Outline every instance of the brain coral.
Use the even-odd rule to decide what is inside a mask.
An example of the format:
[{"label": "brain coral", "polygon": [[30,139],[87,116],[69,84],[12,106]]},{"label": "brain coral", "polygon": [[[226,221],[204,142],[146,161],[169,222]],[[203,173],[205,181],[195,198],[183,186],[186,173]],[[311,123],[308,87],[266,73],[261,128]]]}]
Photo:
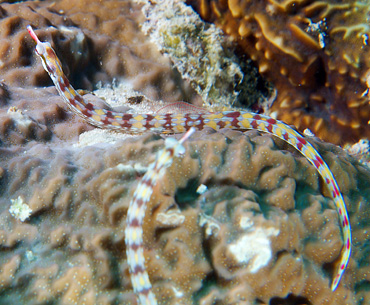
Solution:
[{"label": "brain coral", "polygon": [[[368,261],[369,228],[367,204],[370,190],[366,182],[370,174],[339,149],[331,145],[312,141],[333,170],[347,203],[353,226],[354,250],[348,269],[338,289],[331,293],[330,282],[342,244],[341,234],[335,208],[314,167],[296,151],[282,141],[255,131],[243,133],[236,131],[213,132],[206,130],[198,133],[186,145],[186,154],[174,162],[154,191],[144,225],[147,265],[157,298],[164,304],[344,304],[360,304],[361,300],[370,300],[365,288],[369,280]],[[32,90],[36,105],[27,108],[31,90],[7,88],[9,97],[0,110],[3,116],[0,138],[3,144],[0,159],[1,178],[0,217],[0,303],[37,304],[137,304],[129,280],[124,241],[125,216],[137,182],[164,142],[160,136],[151,134],[90,146],[73,146],[80,132],[91,128],[73,116],[64,114],[58,98],[53,99],[50,89]],[[13,200],[20,196],[33,212],[23,223],[9,212]],[[203,192],[196,191],[201,183],[207,187]],[[7,112],[11,105],[18,108]]]},{"label": "brain coral", "polygon": [[361,138],[370,136],[370,128],[368,124],[370,111],[367,80],[370,71],[369,50],[369,1],[345,1],[333,0],[323,1],[287,0],[281,1],[269,0],[247,1],[230,0],[198,1],[188,0],[205,20],[214,22],[222,28],[226,34],[231,35],[249,57],[258,64],[260,73],[273,83],[279,92],[270,112],[276,113],[278,118],[289,124],[293,124],[302,131],[308,128],[321,138],[331,142],[340,144],[357,141]]},{"label": "brain coral", "polygon": [[[338,289],[331,293],[330,283],[342,245],[342,240],[335,207],[315,168],[294,149],[282,141],[255,131],[246,132],[202,130],[187,142],[185,155],[174,162],[154,191],[144,224],[145,254],[150,277],[158,300],[163,304],[303,304],[358,305],[370,303],[369,284],[370,279],[369,262],[369,172],[341,150],[332,145],[310,140],[332,169],[346,201],[352,222],[354,246],[350,263]],[[164,143],[162,136],[150,134],[91,145],[77,141],[81,133],[96,135],[92,128],[67,111],[53,88],[17,88],[11,74],[19,72],[17,67],[9,69],[0,87],[0,304],[137,304],[129,278],[125,252],[124,233],[128,206],[138,182]],[[15,218],[12,207],[15,200],[20,201],[32,211],[25,221]],[[157,77],[143,83],[152,91]],[[21,37],[23,29],[17,29],[14,35]],[[115,136],[104,132],[104,140]],[[26,5],[42,5],[38,1]]]},{"label": "brain coral", "polygon": [[155,99],[165,99],[170,101],[195,99],[195,94],[188,84],[182,82],[177,72],[172,69],[168,58],[164,58],[141,32],[140,25],[144,20],[139,7],[129,1],[110,0],[106,1],[63,1],[30,1],[12,4],[2,3],[0,9],[0,74],[7,84],[14,84],[18,86],[43,86],[51,84],[51,80],[45,72],[33,52],[34,44],[27,33],[26,26],[30,24],[37,28],[41,39],[49,41],[61,57],[64,70],[72,82],[79,88],[92,90],[98,82],[109,83],[114,79],[122,80],[135,90],[139,90]]}]

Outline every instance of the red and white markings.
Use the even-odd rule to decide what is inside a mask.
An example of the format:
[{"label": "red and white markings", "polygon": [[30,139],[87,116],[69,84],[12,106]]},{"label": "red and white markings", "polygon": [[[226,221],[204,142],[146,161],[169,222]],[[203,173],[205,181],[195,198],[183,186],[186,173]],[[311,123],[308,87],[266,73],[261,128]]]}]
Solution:
[{"label": "red and white markings", "polygon": [[[84,101],[83,97],[70,85],[62,70],[59,60],[49,43],[39,41],[31,26],[26,27],[36,43],[36,54],[40,56],[43,66],[49,74],[60,94],[70,109],[89,123],[100,128],[112,129],[123,132],[134,133],[142,133],[146,131],[165,133],[179,133],[194,128],[198,130],[208,127],[218,130],[222,128],[228,128],[241,130],[254,129],[269,133],[289,143],[304,155],[317,169],[331,192],[339,217],[344,239],[344,246],[342,250],[340,264],[331,286],[332,290],[336,289],[345,270],[351,254],[351,229],[348,214],[343,197],[336,181],[328,166],[315,149],[302,135],[287,125],[268,116],[240,111],[229,111],[214,113],[203,111],[195,113],[193,107],[189,113],[184,112],[188,108],[182,104],[172,108],[181,107],[180,113],[152,114],[141,114],[135,115],[110,111],[98,108],[91,104]],[[138,267],[130,271],[137,275],[134,281],[145,287],[149,287],[150,283],[148,278],[142,273],[142,269]],[[150,189],[148,185],[154,180],[142,180],[141,189],[150,198]],[[148,297],[144,298],[146,304],[154,304],[148,289],[143,288],[143,296],[146,292]],[[136,206],[142,202],[137,198]],[[134,221],[130,227],[136,228]],[[127,223],[130,224],[130,218]]]}]

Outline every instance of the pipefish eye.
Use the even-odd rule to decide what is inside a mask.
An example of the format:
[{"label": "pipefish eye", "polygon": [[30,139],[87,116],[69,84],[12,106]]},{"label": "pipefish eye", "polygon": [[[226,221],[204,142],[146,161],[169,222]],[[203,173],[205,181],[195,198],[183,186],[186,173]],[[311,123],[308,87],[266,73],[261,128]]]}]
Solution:
[{"label": "pipefish eye", "polygon": [[38,55],[44,54],[45,52],[45,48],[43,44],[42,43],[38,43],[36,46],[35,50]]}]

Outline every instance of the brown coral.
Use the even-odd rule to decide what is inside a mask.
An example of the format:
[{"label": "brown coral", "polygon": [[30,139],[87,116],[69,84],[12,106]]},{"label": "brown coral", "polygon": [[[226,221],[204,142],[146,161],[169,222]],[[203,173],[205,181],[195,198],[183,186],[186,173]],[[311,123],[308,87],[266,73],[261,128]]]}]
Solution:
[{"label": "brown coral", "polygon": [[[147,265],[156,295],[164,304],[315,304],[358,304],[370,301],[367,285],[370,280],[368,250],[369,245],[368,202],[370,194],[368,185],[369,173],[340,150],[331,145],[312,141],[332,169],[347,203],[353,225],[354,249],[348,269],[338,290],[331,292],[329,284],[342,244],[339,224],[334,206],[315,169],[296,151],[280,140],[252,131],[245,133],[230,131],[217,133],[205,130],[199,133],[187,143],[185,157],[176,160],[155,190],[144,225]],[[125,215],[138,180],[163,144],[162,137],[153,134],[107,143],[74,146],[80,133],[92,128],[65,110],[54,88],[20,89],[3,83],[0,87],[0,137],[1,143],[0,166],[0,304],[137,304],[129,280],[124,244]],[[21,196],[32,211],[30,218],[22,223],[10,213],[11,200]],[[199,184],[207,185],[207,190],[200,195],[197,191]]]},{"label": "brown coral", "polygon": [[[247,304],[259,299],[267,304],[292,299],[318,304],[356,304],[355,285],[364,282],[362,274],[367,272],[361,248],[368,240],[365,221],[367,214],[362,212],[360,191],[367,197],[368,188],[360,183],[369,175],[360,168],[350,164],[348,158],[332,146],[318,146],[336,176],[350,210],[355,233],[362,242],[354,251],[352,262],[343,280],[343,285],[333,294],[329,287],[330,276],[342,245],[337,215],[325,189],[321,190],[320,179],[314,168],[291,147],[279,140],[251,131],[245,136],[235,131],[216,133],[204,131],[188,144],[185,157],[176,161],[155,191],[145,226],[148,267],[157,297],[167,304],[191,304],[195,301],[207,304]],[[148,135],[123,142],[78,148],[71,147],[78,133],[88,128],[71,115],[65,115],[57,104],[59,98],[52,99],[54,90],[40,88],[32,94],[37,102],[27,99],[32,91],[8,88],[8,95],[20,99],[20,103],[8,98],[3,113],[13,104],[16,110],[6,114],[15,122],[0,133],[3,145],[0,163],[2,192],[1,203],[1,239],[0,265],[2,285],[1,301],[35,304],[51,302],[62,304],[108,304],[119,302],[135,304],[135,298],[131,291],[125,260],[123,235],[127,208],[138,178],[142,173],[137,164],[148,165],[164,142],[157,136]],[[31,218],[22,224],[9,213],[10,200],[22,196],[32,210]],[[34,125],[20,124],[26,119],[14,114],[22,110]],[[40,125],[49,132],[47,138],[34,132]],[[195,191],[202,182],[209,188],[201,196]],[[254,252],[244,246],[253,243]],[[19,134],[22,141],[11,142]],[[355,262],[360,265],[359,271],[354,266]]]},{"label": "brown coral", "polygon": [[278,118],[289,124],[293,124],[302,131],[307,128],[323,139],[338,144],[357,141],[362,137],[370,137],[370,128],[368,122],[370,115],[369,99],[366,95],[368,87],[366,82],[370,69],[368,38],[370,28],[368,24],[369,6],[368,1],[303,1],[281,1],[269,0],[259,1],[210,0],[190,1],[204,19],[214,22],[222,28],[226,34],[231,35],[244,51],[258,64],[260,73],[272,81],[278,91],[278,96],[271,109],[272,113],[276,112]]},{"label": "brown coral", "polygon": [[[352,160],[331,145],[316,144],[333,170],[350,209],[356,243],[351,262],[342,284],[335,293],[331,293],[329,282],[342,245],[337,215],[331,200],[323,196],[327,190],[321,190],[319,175],[311,165],[293,149],[281,141],[254,131],[244,134],[234,131],[218,133],[204,131],[188,143],[185,157],[176,160],[165,176],[161,184],[156,186],[144,227],[149,271],[156,296],[166,304],[250,304],[258,300],[266,304],[292,299],[303,300],[309,304],[356,304],[364,292],[353,288],[365,280],[362,275],[366,273],[366,217],[361,202],[369,191],[360,181],[370,174],[358,166],[348,162]],[[0,164],[2,170],[1,239],[0,266],[2,283],[0,300],[22,303],[26,297],[28,304],[43,304],[51,301],[60,304],[109,304],[119,302],[135,304],[135,297],[131,292],[125,256],[123,235],[127,208],[139,176],[136,164],[148,165],[164,142],[157,136],[147,135],[122,142],[78,148],[66,147],[53,136],[50,143],[31,142],[22,146],[4,146]],[[31,217],[23,224],[9,214],[10,198],[17,198],[21,194],[32,210]],[[201,182],[209,188],[201,196],[196,190]],[[70,124],[67,118],[54,125]]]},{"label": "brown coral", "polygon": [[41,66],[39,60],[34,53],[34,43],[26,31],[26,27],[29,23],[36,29],[37,33],[43,41],[49,41],[60,57],[70,80],[76,87],[90,90],[94,88],[98,82],[109,83],[114,79],[130,84],[132,89],[141,91],[154,99],[160,99],[165,98],[169,101],[184,100],[190,100],[194,98],[195,94],[188,84],[181,81],[176,71],[172,70],[168,59],[163,57],[141,32],[140,25],[144,20],[139,7],[128,1],[111,0],[102,2],[98,1],[36,1],[10,4],[5,3],[0,6],[0,73],[7,84],[14,84],[18,86],[43,86],[52,84],[50,79]]}]

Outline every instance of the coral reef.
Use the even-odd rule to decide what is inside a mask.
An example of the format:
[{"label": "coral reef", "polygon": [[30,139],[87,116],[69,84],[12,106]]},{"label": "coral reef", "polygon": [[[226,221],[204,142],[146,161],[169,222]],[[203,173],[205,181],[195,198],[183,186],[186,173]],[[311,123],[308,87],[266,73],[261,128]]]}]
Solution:
[{"label": "coral reef", "polygon": [[0,10],[0,74],[7,84],[13,84],[19,86],[41,86],[50,85],[51,81],[37,61],[33,51],[34,45],[26,30],[26,26],[30,24],[35,27],[41,39],[49,41],[61,56],[63,66],[70,80],[79,88],[92,90],[98,82],[111,83],[114,78],[131,86],[131,89],[138,90],[154,99],[165,99],[170,102],[181,100],[192,101],[196,96],[190,85],[183,82],[176,71],[171,68],[169,59],[162,56],[140,30],[140,24],[145,20],[139,7],[129,1],[110,0],[106,1],[63,1],[30,1],[12,4],[2,3]]},{"label": "coral reef", "polygon": [[364,139],[352,145],[346,145],[344,148],[349,154],[355,157],[358,161],[366,166],[370,169],[370,141],[366,139]]},{"label": "coral reef", "polygon": [[262,85],[258,82],[257,72],[254,67],[234,55],[234,49],[231,41],[225,38],[221,31],[211,24],[203,22],[200,18],[183,0],[167,1],[153,1],[138,0],[136,1],[143,4],[143,11],[147,19],[143,26],[144,32],[148,34],[161,51],[169,56],[174,63],[175,67],[179,70],[183,78],[188,79],[196,90],[201,95],[205,105],[213,110],[234,106],[241,106],[240,100],[243,100],[243,106],[256,104],[264,99],[262,91],[257,88]]},{"label": "coral reef", "polygon": [[[369,171],[334,145],[309,140],[328,163],[338,182],[347,204],[353,226],[354,247],[350,263],[338,289],[332,293],[330,286],[343,243],[336,211],[328,190],[313,166],[293,148],[279,139],[253,131],[243,133],[231,130],[218,132],[203,129],[187,142],[185,155],[175,160],[154,190],[144,223],[144,253],[154,292],[162,304],[273,304],[356,305],[370,303],[368,284],[370,280],[369,259]],[[130,282],[124,241],[127,209],[140,179],[158,151],[164,147],[164,137],[150,133],[134,137],[116,136],[113,132],[101,131],[98,142],[96,130],[65,109],[54,88],[17,88],[13,78],[22,68],[8,66],[4,71],[4,82],[0,83],[0,304],[138,304]],[[64,16],[71,10],[74,23],[87,17],[87,25],[79,25],[88,42],[95,39],[94,30],[101,31],[106,27],[114,29],[117,23],[92,22],[98,19],[97,2],[77,1],[72,6],[70,1],[61,1],[48,8],[49,2],[28,2],[23,9],[38,20],[40,11]],[[164,80],[156,73],[142,82],[143,90],[155,99],[162,94],[173,95],[176,100],[183,89],[173,89],[173,81],[167,87]],[[30,215],[22,221],[14,217],[10,211],[14,199],[21,197],[28,206]],[[43,85],[41,72],[36,76],[34,58],[28,55],[32,62],[23,75],[30,75],[30,85]],[[60,28],[50,28],[47,20],[37,32],[47,41],[49,31],[59,33]],[[121,29],[108,34],[98,33],[120,42]],[[150,69],[152,60],[163,72],[163,67],[153,58],[138,62]],[[8,37],[25,36],[24,28],[18,28]],[[118,2],[106,1],[107,9],[113,17],[118,12],[108,5]],[[98,79],[84,73],[82,77],[92,84]],[[8,17],[14,7],[4,4]],[[140,104],[142,97],[137,95],[131,102]],[[143,41],[132,42],[139,49]],[[65,12],[58,6],[63,4],[67,6]],[[116,63],[118,54],[110,54]],[[35,46],[26,41],[30,51]],[[15,3],[18,8],[24,4]]]},{"label": "coral reef", "polygon": [[[156,296],[166,304],[234,304],[246,304],[259,300],[267,303],[294,299],[313,304],[359,304],[361,299],[370,300],[362,286],[368,281],[368,244],[367,204],[370,193],[366,182],[370,174],[340,150],[331,145],[313,142],[332,169],[345,197],[353,224],[354,249],[349,268],[336,292],[332,293],[329,285],[342,244],[337,216],[328,191],[322,187],[316,170],[290,146],[281,141],[254,131],[245,133],[230,131],[218,133],[202,131],[188,141],[185,157],[176,160],[161,184],[156,187],[144,225],[144,239],[149,272]],[[129,282],[124,243],[125,216],[138,179],[164,143],[160,137],[151,134],[114,142],[72,147],[79,133],[91,128],[72,115],[63,111],[59,105],[62,101],[49,89],[33,90],[33,101],[29,99],[31,90],[7,88],[7,96],[12,96],[2,108],[3,117],[1,130],[2,152],[0,160],[1,176],[1,249],[0,256],[1,284],[0,303],[14,302],[32,304],[54,302],[58,304],[111,304],[115,302],[126,304],[137,304]],[[11,199],[22,197],[32,210],[30,218],[21,223],[10,214]],[[26,120],[7,110],[9,106],[21,108],[30,124],[20,124]],[[253,242],[253,250],[245,247],[244,241]],[[39,129],[48,131],[47,136],[36,134]],[[198,189],[201,184],[208,187],[200,195]]]},{"label": "coral reef", "polygon": [[345,2],[337,0],[327,1],[260,1],[188,0],[205,20],[215,22],[226,34],[231,35],[248,56],[257,63],[260,73],[274,84],[278,92],[277,98],[270,111],[284,122],[295,125],[301,131],[308,128],[316,135],[325,140],[336,144],[353,143],[364,137],[370,137],[370,128],[368,124],[370,113],[367,79],[370,71],[369,50],[369,1],[349,1]]},{"label": "coral reef", "polygon": [[[336,292],[332,293],[329,285],[342,244],[341,235],[336,213],[327,189],[322,188],[316,169],[294,150],[282,141],[255,131],[246,132],[230,131],[220,132],[202,131],[187,142],[185,157],[176,159],[164,176],[162,183],[156,186],[144,224],[145,256],[155,295],[166,304],[248,304],[259,300],[267,304],[279,299],[298,298],[309,304],[357,304],[361,298],[368,298],[364,289],[355,289],[367,281],[368,217],[367,207],[369,173],[340,150],[332,145],[313,142],[333,170],[349,207],[356,242],[349,268]],[[163,140],[157,135],[149,134],[109,143],[78,147],[71,146],[77,137],[58,137],[58,133],[54,133],[46,140],[36,140],[32,137],[21,145],[4,142],[0,161],[2,194],[1,201],[0,303],[13,302],[32,304],[45,304],[52,301],[58,304],[136,304],[129,281],[124,242],[125,216],[135,187],[144,167],[153,161],[156,153],[163,145]],[[9,213],[10,199],[22,196],[32,211],[29,219],[19,222]],[[78,126],[73,116],[67,115],[47,125],[49,130],[69,132],[68,125]],[[38,125],[37,108],[27,112],[30,119]],[[40,109],[51,103],[51,99],[42,99]],[[7,130],[2,127],[1,139],[7,140]],[[208,186],[202,194],[196,191],[200,185]],[[245,241],[252,242],[252,249],[246,246]],[[41,90],[36,94],[45,95],[47,89]]]},{"label": "coral reef", "polygon": [[[93,104],[83,97],[73,88],[62,70],[58,57],[48,42],[41,42],[31,26],[27,26],[27,30],[36,43],[35,52],[40,58],[45,71],[49,74],[58,92],[71,111],[93,126],[116,131],[135,134],[151,131],[165,134],[172,133],[180,133],[186,130],[202,130],[209,127],[215,130],[228,129],[244,130],[253,129],[269,133],[285,141],[302,153],[313,166],[317,169],[332,195],[338,213],[339,221],[342,227],[344,244],[339,265],[331,286],[333,291],[335,291],[348,264],[350,257],[352,245],[351,228],[347,208],[339,187],[330,169],[317,150],[298,133],[290,127],[269,117],[249,112],[229,111],[225,112],[201,113],[150,114],[141,113],[137,114],[107,110]],[[149,280],[148,275],[141,272],[142,276],[135,281],[136,267],[131,267],[131,274],[133,283],[144,282],[139,285],[134,285],[134,290],[138,292],[142,290],[137,287],[144,286],[145,296],[141,303],[146,303],[156,304],[154,297],[150,290],[151,286]],[[140,223],[140,232],[143,217],[135,220],[135,227]],[[141,258],[144,262],[143,250],[139,250]],[[142,241],[135,245],[142,249]],[[146,190],[147,196],[153,191]],[[148,181],[147,173],[143,180]],[[138,269],[144,270],[143,264]],[[130,213],[130,208],[127,217],[131,218]],[[130,243],[130,239],[126,238],[126,242]],[[142,233],[136,233],[136,235],[142,235]],[[186,104],[182,102],[175,103]]]}]

